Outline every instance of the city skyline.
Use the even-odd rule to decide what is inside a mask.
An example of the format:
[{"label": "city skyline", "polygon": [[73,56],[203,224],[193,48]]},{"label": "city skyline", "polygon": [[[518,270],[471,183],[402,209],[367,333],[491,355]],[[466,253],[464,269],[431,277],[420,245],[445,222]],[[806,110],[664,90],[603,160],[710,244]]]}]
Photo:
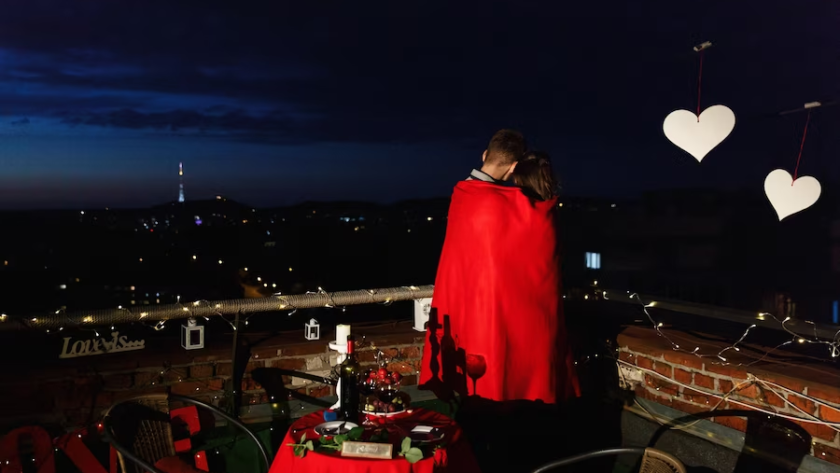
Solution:
[{"label": "city skyline", "polygon": [[[503,126],[522,130],[533,147],[550,152],[566,193],[619,198],[665,187],[762,190],[763,177],[774,167],[793,168],[805,119],[804,114],[777,115],[816,99],[825,102],[840,98],[840,72],[836,63],[840,40],[832,33],[838,19],[838,9],[816,0],[787,5],[705,3],[678,6],[658,1],[634,8],[615,1],[609,6],[549,6],[528,2],[490,7],[481,3],[347,6],[321,11],[308,5],[288,4],[257,8],[212,1],[199,7],[128,2],[117,6],[103,1],[71,6],[45,0],[8,3],[0,22],[0,209],[142,207],[178,199],[173,169],[184,162],[190,200],[223,195],[257,206],[287,205],[305,201],[363,200],[381,203],[449,195],[453,184],[477,165],[490,134]],[[674,109],[696,107],[698,57],[690,48],[704,41],[713,41],[704,66],[702,107],[724,103],[736,112],[736,131],[700,165],[664,139],[661,120]],[[824,108],[813,114],[801,170],[827,183],[840,179],[840,168],[831,157],[840,151],[838,108]]]}]

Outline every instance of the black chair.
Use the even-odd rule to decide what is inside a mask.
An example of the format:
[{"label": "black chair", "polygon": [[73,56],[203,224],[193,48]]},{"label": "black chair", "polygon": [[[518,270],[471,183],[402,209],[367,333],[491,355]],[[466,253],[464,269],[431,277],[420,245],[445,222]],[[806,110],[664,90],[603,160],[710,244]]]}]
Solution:
[{"label": "black chair", "polygon": [[551,462],[540,467],[533,471],[533,473],[544,473],[559,467],[563,467],[585,461],[603,457],[620,455],[625,454],[632,454],[641,456],[641,465],[639,473],[686,473],[686,469],[682,463],[675,457],[662,451],[651,448],[615,448],[611,449],[599,450]]},{"label": "black chair", "polygon": [[[205,409],[222,418],[245,432],[256,444],[265,463],[266,472],[271,464],[267,450],[253,432],[236,419],[212,405],[185,396],[162,394],[152,394],[129,399],[115,404],[109,408],[103,419],[103,437],[117,452],[121,470],[126,473],[167,473],[155,467],[156,463],[162,459],[176,456],[169,406],[170,401],[175,401],[196,406]],[[130,470],[126,464],[126,458],[132,463]]]}]

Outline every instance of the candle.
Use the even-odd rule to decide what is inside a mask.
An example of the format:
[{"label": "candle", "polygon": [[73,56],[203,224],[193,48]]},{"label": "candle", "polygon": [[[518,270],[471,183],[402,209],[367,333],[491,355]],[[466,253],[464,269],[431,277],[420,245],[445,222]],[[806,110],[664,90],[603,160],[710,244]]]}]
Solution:
[{"label": "candle", "polygon": [[351,333],[351,329],[350,325],[344,325],[340,324],[336,326],[336,343],[340,345],[345,345],[347,338]]}]

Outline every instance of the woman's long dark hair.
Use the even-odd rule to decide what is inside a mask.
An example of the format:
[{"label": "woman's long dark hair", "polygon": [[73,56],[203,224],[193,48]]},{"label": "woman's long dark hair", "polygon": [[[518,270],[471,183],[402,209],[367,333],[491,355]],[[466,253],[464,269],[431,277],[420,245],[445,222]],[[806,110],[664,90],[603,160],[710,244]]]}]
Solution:
[{"label": "woman's long dark hair", "polygon": [[528,152],[524,158],[519,161],[514,169],[513,176],[513,182],[522,189],[525,194],[534,199],[543,201],[548,200],[556,196],[557,187],[557,183],[554,175],[549,156],[545,153],[539,152]]}]

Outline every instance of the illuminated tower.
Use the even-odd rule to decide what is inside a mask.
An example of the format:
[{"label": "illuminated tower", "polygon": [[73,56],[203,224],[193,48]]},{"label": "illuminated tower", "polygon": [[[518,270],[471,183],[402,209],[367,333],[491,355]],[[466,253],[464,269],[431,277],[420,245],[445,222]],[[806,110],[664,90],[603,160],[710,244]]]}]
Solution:
[{"label": "illuminated tower", "polygon": [[179,196],[178,201],[182,203],[185,202],[184,184],[183,179],[183,163],[179,163]]}]

